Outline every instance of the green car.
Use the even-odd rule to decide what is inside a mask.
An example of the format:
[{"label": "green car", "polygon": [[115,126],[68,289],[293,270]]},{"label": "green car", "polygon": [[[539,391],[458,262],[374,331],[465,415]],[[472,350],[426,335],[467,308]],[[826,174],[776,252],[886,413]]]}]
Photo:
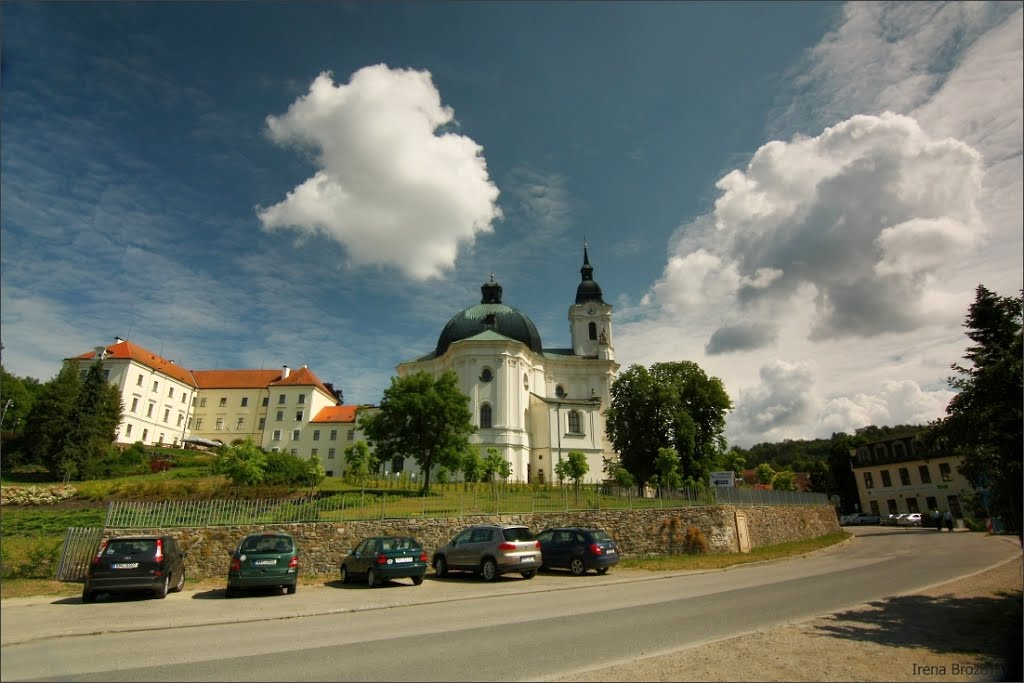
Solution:
[{"label": "green car", "polygon": [[376,587],[389,580],[410,577],[414,585],[421,585],[428,566],[428,557],[419,542],[410,537],[383,536],[363,539],[342,561],[340,567],[341,583],[348,583],[356,578],[364,578],[369,587]]},{"label": "green car", "polygon": [[240,591],[255,588],[280,587],[290,594],[296,593],[299,566],[297,548],[293,538],[289,534],[278,532],[269,532],[248,535],[239,544],[236,550],[232,551],[227,581],[226,597],[231,598],[236,597]]}]

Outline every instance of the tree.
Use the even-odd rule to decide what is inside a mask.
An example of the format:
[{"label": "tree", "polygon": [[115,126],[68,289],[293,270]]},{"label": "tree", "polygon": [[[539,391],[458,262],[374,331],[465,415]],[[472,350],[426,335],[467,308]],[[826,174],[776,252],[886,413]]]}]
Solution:
[{"label": "tree", "polygon": [[579,489],[583,479],[589,470],[589,464],[584,453],[577,451],[570,451],[565,459],[560,460],[555,467],[555,471],[560,480],[570,479],[573,483],[576,498],[578,501]]},{"label": "tree", "polygon": [[658,473],[658,480],[661,485],[669,489],[677,489],[681,487],[682,483],[682,477],[679,471],[679,459],[676,451],[670,448],[660,448],[655,463],[655,468]]},{"label": "tree", "polygon": [[628,487],[632,487],[636,485],[635,478],[621,464],[617,456],[603,457],[603,470],[606,474],[617,486]]},{"label": "tree", "polygon": [[310,455],[304,464],[304,470],[305,480],[309,483],[311,492],[315,490],[318,485],[323,481],[326,476],[326,471],[316,456]]},{"label": "tree", "polygon": [[485,481],[495,482],[496,477],[506,481],[511,474],[511,465],[505,457],[501,454],[497,448],[486,448],[487,455],[482,459],[482,476]]},{"label": "tree", "polygon": [[347,467],[346,474],[353,478],[356,482],[362,485],[369,474],[378,470],[380,462],[374,453],[370,451],[368,444],[364,440],[359,440],[344,450],[344,456]]},{"label": "tree", "polygon": [[459,467],[463,473],[464,482],[474,482],[479,481],[483,474],[484,467],[484,463],[475,447],[469,447],[463,454],[459,462]]},{"label": "tree", "polygon": [[394,377],[384,393],[378,412],[364,417],[359,423],[379,458],[386,460],[398,456],[412,456],[423,471],[422,496],[429,492],[431,471],[434,465],[456,470],[464,453],[469,447],[469,437],[477,429],[472,423],[468,397],[458,389],[456,373],[447,371],[435,380],[427,372],[420,372],[403,377]]},{"label": "tree", "polygon": [[649,369],[634,364],[616,379],[611,388],[611,404],[606,412],[606,431],[625,468],[635,477],[640,486],[649,481],[656,471],[655,462],[660,448],[673,448],[680,461],[679,471],[682,477],[697,482],[708,480],[713,464],[726,445],[724,437],[725,414],[733,406],[720,379],[708,376],[692,361],[656,363]]},{"label": "tree", "polygon": [[82,385],[79,364],[75,361],[65,361],[57,375],[42,386],[26,419],[24,443],[26,462],[41,464],[47,468],[54,477],[59,476],[58,455],[63,442],[65,431]]},{"label": "tree", "polygon": [[783,470],[776,473],[771,482],[773,490],[792,491],[796,491],[796,476],[794,472],[789,470]]},{"label": "tree", "polygon": [[57,473],[65,480],[72,478],[81,478],[88,462],[102,460],[109,455],[122,414],[122,404],[119,390],[107,382],[101,359],[96,359],[88,368],[68,420],[62,437],[60,450],[56,458]]},{"label": "tree", "polygon": [[959,470],[976,489],[988,490],[990,512],[1002,517],[1008,529],[1021,532],[1021,487],[1024,452],[1024,417],[1021,398],[1024,393],[1022,374],[1022,316],[1024,312],[1024,291],[1017,297],[1000,297],[979,284],[964,325],[968,330],[966,334],[973,343],[962,357],[970,363],[965,366],[955,363],[951,366],[956,374],[946,381],[957,392],[946,408],[946,417],[933,424],[923,440],[928,448],[947,453],[956,452],[964,456]]},{"label": "tree", "polygon": [[240,445],[224,445],[219,448],[215,463],[215,470],[223,474],[236,486],[261,484],[266,476],[267,454],[253,442],[252,438],[248,438]]},{"label": "tree", "polygon": [[758,483],[763,485],[767,485],[772,483],[776,474],[775,470],[767,463],[762,463],[755,468],[755,476]]}]

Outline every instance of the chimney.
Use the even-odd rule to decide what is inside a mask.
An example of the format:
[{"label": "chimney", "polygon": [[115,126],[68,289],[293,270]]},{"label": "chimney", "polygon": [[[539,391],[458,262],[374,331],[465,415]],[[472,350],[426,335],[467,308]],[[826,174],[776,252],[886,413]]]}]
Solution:
[{"label": "chimney", "polygon": [[282,375],[282,379],[286,379],[288,378],[290,374],[290,370],[289,366],[285,365],[283,367]]},{"label": "chimney", "polygon": [[93,348],[95,352],[94,358],[104,359],[106,354],[106,349],[102,346],[97,346]]},{"label": "chimney", "polygon": [[114,343],[117,344],[123,343],[125,340],[118,336],[115,336]]},{"label": "chimney", "polygon": [[308,365],[306,364],[302,364],[301,369],[308,369]]}]

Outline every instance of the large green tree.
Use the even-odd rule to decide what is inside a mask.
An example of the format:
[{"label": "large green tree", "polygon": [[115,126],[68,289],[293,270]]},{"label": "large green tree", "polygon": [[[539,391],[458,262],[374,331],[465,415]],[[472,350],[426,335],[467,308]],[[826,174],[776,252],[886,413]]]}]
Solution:
[{"label": "large green tree", "polygon": [[101,460],[108,456],[120,422],[123,408],[119,390],[107,381],[102,360],[96,359],[88,368],[68,420],[57,459],[57,473],[65,479],[82,477],[88,462]]},{"label": "large green tree", "polygon": [[75,408],[78,395],[82,387],[82,381],[78,361],[65,361],[57,375],[42,385],[30,411],[26,418],[24,441],[25,462],[42,465],[47,468],[54,477],[58,476],[58,458],[71,415]]},{"label": "large green tree", "polygon": [[385,391],[378,411],[361,418],[360,426],[379,458],[385,461],[397,456],[413,457],[424,473],[421,492],[424,496],[429,492],[431,469],[437,465],[452,470],[458,469],[463,453],[469,448],[469,437],[477,429],[472,423],[468,397],[458,389],[456,373],[448,370],[435,380],[430,374],[423,372],[392,378],[391,384]]},{"label": "large green tree", "polygon": [[655,462],[660,448],[668,447],[675,450],[680,461],[679,470],[685,483],[692,484],[707,482],[714,463],[727,444],[724,437],[725,415],[733,406],[720,378],[707,376],[697,364],[689,361],[653,364],[649,370],[639,365],[632,365],[616,379],[611,388],[611,404],[606,412],[606,430],[615,450],[619,453],[621,465],[635,477],[639,485],[646,483],[656,472]]},{"label": "large green tree", "polygon": [[1024,456],[1024,414],[1021,409],[1024,384],[1022,377],[1022,314],[1024,310],[1024,291],[1019,297],[1002,297],[979,285],[965,322],[966,334],[972,342],[963,357],[968,365],[952,364],[955,375],[947,382],[957,392],[946,408],[946,417],[934,423],[926,440],[927,447],[947,452],[958,452],[964,457],[959,471],[977,488],[988,492],[990,513],[1003,517],[1009,529],[1021,531],[1022,460]]}]

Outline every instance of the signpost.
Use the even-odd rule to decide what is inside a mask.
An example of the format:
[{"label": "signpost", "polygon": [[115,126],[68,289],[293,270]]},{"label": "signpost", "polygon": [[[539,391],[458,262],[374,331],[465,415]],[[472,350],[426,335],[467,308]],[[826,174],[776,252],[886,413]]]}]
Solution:
[{"label": "signpost", "polygon": [[735,473],[732,471],[724,471],[722,472],[710,472],[710,486],[715,487],[735,487]]}]

